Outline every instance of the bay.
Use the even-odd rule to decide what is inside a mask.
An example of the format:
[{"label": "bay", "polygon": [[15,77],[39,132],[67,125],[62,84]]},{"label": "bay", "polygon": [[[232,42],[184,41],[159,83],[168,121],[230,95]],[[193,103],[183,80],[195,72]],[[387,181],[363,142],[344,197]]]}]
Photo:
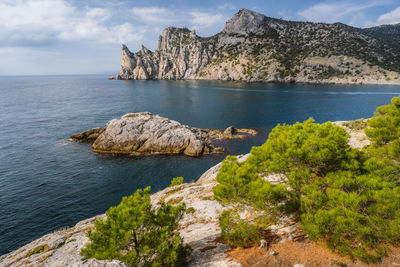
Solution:
[{"label": "bay", "polygon": [[[400,86],[277,84],[206,81],[109,81],[105,75],[87,75],[83,76],[24,76],[0,77],[0,255],[7,253],[49,232],[72,226],[78,221],[105,212],[109,206],[118,204],[122,197],[134,193],[136,189],[151,186],[153,192],[167,187],[173,177],[182,176],[188,181],[195,181],[205,170],[219,162],[228,154],[238,154],[247,153],[253,145],[259,145],[266,141],[268,132],[278,123],[292,123],[312,117],[318,122],[348,120],[371,117],[376,107],[389,103],[391,98],[400,95]],[[129,112],[149,111],[194,127],[207,128],[225,128],[231,125],[242,128],[258,128],[261,135],[244,141],[236,140],[227,143],[227,153],[223,155],[210,155],[197,158],[182,156],[146,156],[142,157],[128,156],[100,155],[92,152],[89,145],[70,142],[66,139],[74,133],[104,125],[108,121]]]}]

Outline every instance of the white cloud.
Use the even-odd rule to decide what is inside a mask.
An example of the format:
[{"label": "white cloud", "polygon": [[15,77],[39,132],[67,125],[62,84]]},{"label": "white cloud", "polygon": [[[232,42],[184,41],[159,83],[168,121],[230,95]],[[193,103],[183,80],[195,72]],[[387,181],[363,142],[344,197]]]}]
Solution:
[{"label": "white cloud", "polygon": [[[188,26],[187,23],[191,23],[190,27],[194,28],[205,27],[209,27],[215,25],[224,21],[225,17],[218,13],[203,12],[195,10],[193,11],[187,10],[173,9],[157,7],[136,7],[132,8],[132,12],[136,20],[141,23],[158,24],[175,24],[175,26],[183,25]],[[229,4],[225,4],[223,7]]]},{"label": "white cloud", "polygon": [[193,25],[193,27],[197,27],[204,26],[209,27],[220,23],[225,21],[225,17],[223,15],[219,14],[215,14],[203,12],[199,12],[195,11],[196,12],[190,12],[190,13],[192,17],[191,21]]},{"label": "white cloud", "polygon": [[170,9],[163,8],[159,7],[144,7],[140,8],[136,7],[131,9],[134,16],[136,16],[136,20],[143,22],[152,23],[169,23],[175,21],[177,17],[173,16],[173,11]]},{"label": "white cloud", "polygon": [[[150,49],[156,49],[158,37],[164,27],[170,26],[185,27],[197,30],[199,35],[206,36],[211,35],[222,29],[225,21],[224,11],[220,9],[211,10],[207,9],[175,8],[165,8],[156,6],[132,8],[133,4],[126,1],[114,2],[110,0],[98,1],[55,0],[0,0],[0,74],[41,74],[117,72],[120,64],[120,56],[119,43],[126,43],[133,52],[139,49],[142,43]],[[228,5],[219,7],[229,9]]]},{"label": "white cloud", "polygon": [[365,10],[378,6],[383,5],[388,1],[382,0],[380,1],[376,0],[371,1],[357,2],[343,1],[331,2],[319,3],[297,13],[303,18],[309,21],[318,22],[329,22],[327,23],[339,22],[348,23],[355,26],[363,26],[365,23],[364,19],[366,17],[364,13]]},{"label": "white cloud", "polygon": [[217,8],[223,10],[232,10],[236,9],[235,5],[234,5],[230,3],[223,3],[225,4],[218,5]]},{"label": "white cloud", "polygon": [[[112,17],[112,10],[104,8],[76,8],[64,0],[30,0],[24,1],[20,0],[10,1],[7,0],[0,3],[0,36],[6,38],[0,38],[7,40],[3,45],[7,45],[7,41],[13,45],[20,43],[24,45],[50,41],[64,40],[71,41],[93,41],[101,43],[117,43],[124,41],[139,40],[141,31],[128,23],[122,23],[115,25],[108,23]],[[126,34],[124,37],[114,31],[121,28]]]},{"label": "white cloud", "polygon": [[378,26],[379,25],[384,24],[393,24],[400,23],[400,6],[390,12],[384,14],[380,16],[379,17],[377,21]]}]

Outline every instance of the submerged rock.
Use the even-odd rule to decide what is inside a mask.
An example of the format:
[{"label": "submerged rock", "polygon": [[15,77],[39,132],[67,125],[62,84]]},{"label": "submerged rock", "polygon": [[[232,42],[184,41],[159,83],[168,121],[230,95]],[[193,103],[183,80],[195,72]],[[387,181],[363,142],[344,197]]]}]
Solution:
[{"label": "submerged rock", "polygon": [[109,121],[105,128],[96,128],[71,136],[69,140],[80,142],[89,142],[93,143],[92,150],[99,153],[132,154],[184,154],[190,156],[200,156],[204,154],[215,153],[224,153],[223,147],[214,147],[211,142],[214,140],[238,138],[243,138],[248,136],[257,134],[256,130],[248,129],[237,129],[229,127],[229,132],[221,130],[212,130],[195,128],[180,124],[179,122],[172,120],[147,112],[140,112],[138,113],[128,113],[120,118]]},{"label": "submerged rock", "polygon": [[87,131],[75,134],[70,137],[70,140],[77,142],[83,142],[92,143],[98,138],[100,134],[104,132],[105,128],[100,127],[96,127],[98,128],[95,128],[88,130]]}]

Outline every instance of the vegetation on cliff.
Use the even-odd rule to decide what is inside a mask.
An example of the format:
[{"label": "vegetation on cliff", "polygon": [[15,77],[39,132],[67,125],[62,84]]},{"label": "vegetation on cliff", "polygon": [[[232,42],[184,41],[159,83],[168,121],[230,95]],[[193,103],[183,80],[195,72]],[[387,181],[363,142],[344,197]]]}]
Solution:
[{"label": "vegetation on cliff", "polygon": [[188,245],[184,245],[181,238],[177,232],[178,222],[183,215],[185,210],[185,205],[172,206],[161,203],[160,207],[156,209],[150,204],[150,187],[143,190],[137,190],[135,194],[128,197],[124,197],[119,205],[111,208],[106,212],[107,220],[97,219],[95,222],[95,230],[88,233],[89,239],[92,241],[80,252],[86,259],[90,258],[94,258],[102,260],[111,260],[116,259],[124,262],[132,266],[186,266],[186,257],[190,254],[191,249]]},{"label": "vegetation on cliff", "polygon": [[346,83],[400,83],[400,50],[398,34],[400,30],[400,25],[394,25],[361,29],[338,23],[332,24],[288,21],[267,17],[259,13],[245,9],[241,9],[227,22],[223,31],[211,37],[203,38],[196,35],[195,31],[190,31],[186,28],[182,29],[171,27],[165,29],[159,39],[158,49],[153,52],[143,47],[138,53],[131,53],[125,45],[122,49],[122,63],[120,72],[113,78],[118,79],[201,79],[263,81],[335,82]]},{"label": "vegetation on cliff", "polygon": [[[266,212],[272,217],[278,214],[294,214],[298,215],[302,229],[312,239],[324,239],[333,251],[367,262],[374,262],[386,255],[386,244],[398,245],[400,241],[400,187],[399,183],[400,161],[400,98],[393,98],[392,104],[378,108],[374,117],[368,120],[366,133],[373,143],[362,151],[349,147],[348,142],[348,135],[345,130],[331,123],[317,124],[310,120],[292,125],[278,125],[270,134],[266,143],[259,147],[254,147],[247,161],[240,163],[233,157],[226,157],[216,178],[219,183],[214,190],[215,199],[223,203],[241,203]],[[269,174],[278,174],[285,178],[280,183],[273,183],[268,180]]]},{"label": "vegetation on cliff", "polygon": [[263,229],[257,225],[250,222],[246,220],[241,219],[239,214],[231,209],[222,212],[219,218],[219,222],[221,229],[221,237],[232,247],[247,247],[257,245],[263,237]]}]

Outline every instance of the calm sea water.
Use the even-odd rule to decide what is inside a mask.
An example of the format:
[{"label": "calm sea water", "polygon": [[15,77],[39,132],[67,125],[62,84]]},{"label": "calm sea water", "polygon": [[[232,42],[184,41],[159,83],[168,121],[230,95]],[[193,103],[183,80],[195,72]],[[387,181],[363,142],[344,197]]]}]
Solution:
[{"label": "calm sea water", "polygon": [[122,196],[132,194],[136,189],[151,186],[154,192],[169,185],[171,178],[184,175],[186,181],[196,180],[204,171],[223,159],[227,155],[213,155],[196,158],[181,156],[155,156],[139,157],[99,155],[92,152],[89,145],[70,142],[66,140],[72,134],[105,124],[110,119],[119,117],[128,112],[150,111],[195,127],[206,128],[224,128],[228,126],[262,128],[262,134],[245,142],[233,141],[229,143],[228,154],[248,153],[252,145],[259,145],[265,141],[268,131],[278,123],[292,123],[312,117],[318,122],[364,118],[370,117],[377,106],[388,103],[391,98],[400,94],[400,86],[366,86],[271,84],[199,81],[109,81],[106,76],[38,76],[34,77],[0,77],[0,256],[42,235],[74,224],[81,220],[104,212],[107,208],[120,202]]}]

